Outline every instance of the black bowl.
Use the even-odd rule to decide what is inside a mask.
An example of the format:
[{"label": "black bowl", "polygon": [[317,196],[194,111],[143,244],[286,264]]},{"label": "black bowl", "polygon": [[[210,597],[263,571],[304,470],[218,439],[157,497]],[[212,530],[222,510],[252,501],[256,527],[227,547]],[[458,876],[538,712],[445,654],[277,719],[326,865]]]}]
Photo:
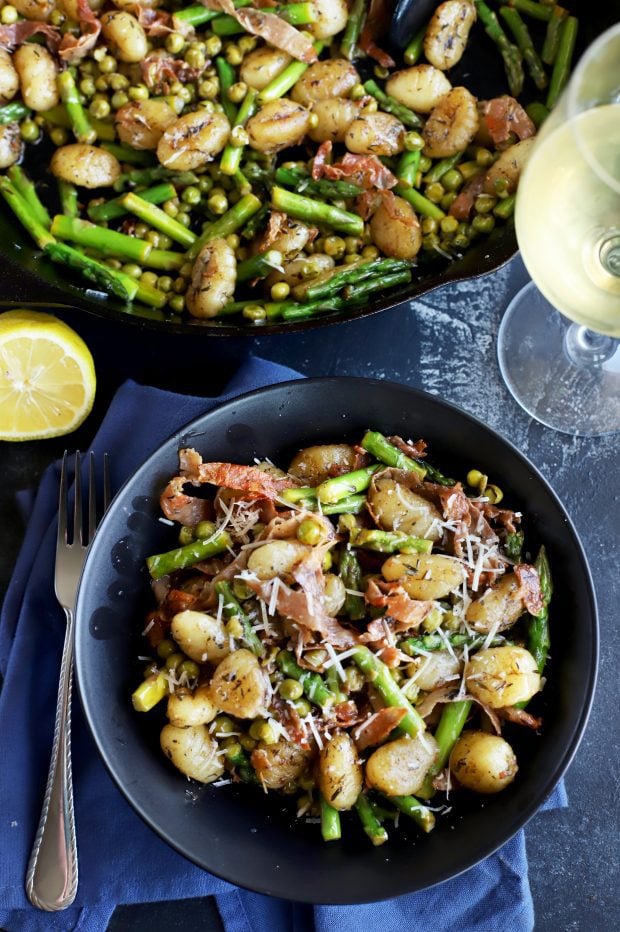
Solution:
[{"label": "black bowl", "polygon": [[[344,904],[384,899],[431,886],[466,870],[504,844],[537,810],[563,775],[575,752],[586,723],[595,685],[598,639],[595,601],[588,566],[573,526],[554,493],[534,467],[501,436],[457,408],[427,394],[384,381],[328,378],[290,382],[256,391],[225,404],[197,420],[163,444],[121,489],[96,535],[83,573],[76,614],[76,667],[82,703],[99,751],[118,787],[142,818],[175,849],[216,876],[260,892],[301,901]],[[252,462],[256,455],[284,464],[292,452],[308,443],[358,438],[367,427],[428,441],[433,461],[456,476],[475,466],[492,475],[505,489],[507,504],[524,512],[528,547],[546,543],[556,584],[552,610],[552,652],[546,689],[533,708],[545,717],[542,736],[521,728],[514,741],[521,769],[515,782],[503,793],[482,803],[453,796],[451,816],[439,818],[435,832],[423,837],[413,825],[392,832],[388,844],[376,850],[368,842],[352,814],[343,819],[343,842],[324,844],[317,825],[296,821],[286,799],[243,786],[210,787],[191,784],[162,756],[158,739],[164,713],[135,714],[129,696],[141,678],[141,621],[153,603],[143,562],[146,556],[174,546],[170,528],[159,521],[158,494],[170,476],[176,474],[178,448],[194,444],[208,459]]]},{"label": "black bowl", "polygon": [[[199,321],[136,304],[125,304],[85,285],[83,279],[69,270],[53,264],[36,249],[3,201],[0,205],[0,256],[4,260],[5,301],[11,301],[11,282],[19,286],[20,300],[47,307],[75,307],[111,321],[169,333],[189,333],[216,337],[249,336],[259,333],[290,333],[367,316],[420,297],[449,282],[472,279],[496,270],[508,262],[518,252],[513,222],[498,226],[488,238],[477,243],[458,261],[450,262],[440,257],[428,265],[421,264],[411,284],[375,295],[364,307],[344,312],[325,313],[298,323],[273,322],[254,327],[244,321],[233,321],[229,318]],[[479,22],[474,25],[464,58],[449,74],[453,85],[463,84],[481,99],[507,93],[506,79],[499,53]],[[587,6],[582,0],[567,0],[566,5],[581,18],[577,52],[582,50],[607,27],[620,18],[620,0]],[[50,155],[45,145],[28,148],[26,169],[41,182],[45,203],[52,204],[55,197],[55,181],[46,171]],[[544,25],[528,19],[528,24],[539,48],[544,38]],[[525,104],[539,94],[528,78],[522,99]]]}]

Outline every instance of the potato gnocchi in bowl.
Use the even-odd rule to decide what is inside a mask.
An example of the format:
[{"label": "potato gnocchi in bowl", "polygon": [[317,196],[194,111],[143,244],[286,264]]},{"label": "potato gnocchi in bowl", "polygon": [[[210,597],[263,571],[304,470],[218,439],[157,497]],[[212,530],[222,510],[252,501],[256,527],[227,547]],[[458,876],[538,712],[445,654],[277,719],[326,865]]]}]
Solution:
[{"label": "potato gnocchi in bowl", "polygon": [[156,603],[142,627],[153,656],[131,699],[137,712],[146,713],[165,703],[167,721],[160,733],[161,750],[185,777],[208,785],[245,784],[291,797],[298,818],[320,823],[324,841],[340,839],[342,814],[352,811],[373,845],[382,845],[404,816],[425,833],[465,794],[496,795],[518,778],[518,759],[509,734],[519,726],[539,731],[542,722],[527,705],[541,691],[549,644],[550,571],[544,546],[532,562],[517,511],[499,506],[504,492],[477,469],[470,470],[462,482],[448,477],[427,460],[425,443],[368,430],[356,443],[320,444],[301,449],[283,470],[266,460],[249,465],[206,461],[190,447],[180,450],[178,472],[160,493],[163,521],[178,527],[177,547],[147,558]]}]

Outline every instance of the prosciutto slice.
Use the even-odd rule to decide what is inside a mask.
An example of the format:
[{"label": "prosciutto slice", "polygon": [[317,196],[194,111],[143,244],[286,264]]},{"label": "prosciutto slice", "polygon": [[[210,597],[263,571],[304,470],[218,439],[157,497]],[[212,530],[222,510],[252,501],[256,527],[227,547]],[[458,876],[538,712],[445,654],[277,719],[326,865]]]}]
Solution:
[{"label": "prosciutto slice", "polygon": [[262,37],[271,45],[286,52],[296,59],[308,63],[317,61],[318,57],[310,38],[286,22],[275,14],[251,8],[236,9],[232,0],[200,0],[209,9],[225,13],[236,19],[248,33]]},{"label": "prosciutto slice", "polygon": [[101,31],[101,23],[89,6],[87,0],[78,0],[78,12],[81,34],[77,37],[69,33],[65,33],[60,44],[58,53],[61,59],[68,64],[74,64],[83,59],[95,46]]},{"label": "prosciutto slice", "polygon": [[[374,607],[385,607],[387,616],[392,619],[391,630],[395,632],[399,632],[418,627],[434,607],[434,603],[430,601],[413,600],[398,582],[387,582],[372,579],[368,584],[365,593],[365,599],[368,604]],[[368,627],[367,633],[372,635],[371,640],[380,640],[385,637],[384,618],[374,619]]]},{"label": "prosciutto slice", "polygon": [[365,189],[387,190],[395,186],[399,181],[394,175],[376,156],[347,153],[341,161],[331,164],[327,162],[332,150],[332,141],[325,141],[320,146],[313,161],[312,176],[315,180],[325,177],[331,180],[347,180]]}]

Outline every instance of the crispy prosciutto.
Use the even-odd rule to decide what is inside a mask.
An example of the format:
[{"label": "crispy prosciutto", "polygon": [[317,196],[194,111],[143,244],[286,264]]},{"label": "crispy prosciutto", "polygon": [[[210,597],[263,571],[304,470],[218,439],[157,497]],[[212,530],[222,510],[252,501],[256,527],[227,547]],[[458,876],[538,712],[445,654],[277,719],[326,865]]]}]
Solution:
[{"label": "crispy prosciutto", "polygon": [[328,160],[332,150],[332,141],[325,141],[320,146],[313,161],[312,176],[315,180],[325,177],[331,180],[347,180],[367,190],[386,190],[395,186],[399,181],[388,168],[374,155],[363,155],[348,153],[338,162],[331,164]]},{"label": "crispy prosciutto", "polygon": [[535,616],[541,612],[543,607],[543,601],[538,572],[535,567],[527,564],[519,564],[514,567],[514,572],[520,584],[520,593],[525,606],[530,613]]},{"label": "crispy prosciutto", "polygon": [[81,34],[77,37],[68,32],[62,37],[58,53],[61,59],[68,64],[73,64],[80,61],[95,47],[101,31],[101,22],[94,14],[86,0],[78,0],[78,9],[80,30]]},{"label": "crispy prosciutto", "polygon": [[479,132],[485,134],[496,149],[500,150],[509,146],[515,141],[514,137],[520,140],[532,137],[536,134],[536,127],[522,106],[515,98],[508,95],[504,95],[487,101],[479,102],[479,110],[481,125]]},{"label": "crispy prosciutto", "polygon": [[262,37],[271,45],[288,53],[294,58],[307,63],[312,63],[318,59],[317,54],[309,37],[292,26],[275,14],[256,9],[248,8],[237,9],[231,0],[200,0],[207,8],[225,13],[235,18],[248,33]]},{"label": "crispy prosciutto", "polygon": [[[420,601],[411,599],[402,586],[395,582],[388,582],[372,579],[367,586],[365,596],[366,603],[372,606],[385,608],[386,614],[392,621],[391,630],[398,632],[418,627],[434,606],[433,601]],[[370,640],[379,640],[385,637],[385,629],[382,618],[373,620],[368,626],[367,633],[373,636]]]},{"label": "crispy prosciutto", "polygon": [[13,24],[0,26],[0,47],[10,52],[17,48],[35,35],[42,34],[49,48],[53,51],[57,50],[61,40],[61,34],[58,28],[43,22],[22,20]]}]

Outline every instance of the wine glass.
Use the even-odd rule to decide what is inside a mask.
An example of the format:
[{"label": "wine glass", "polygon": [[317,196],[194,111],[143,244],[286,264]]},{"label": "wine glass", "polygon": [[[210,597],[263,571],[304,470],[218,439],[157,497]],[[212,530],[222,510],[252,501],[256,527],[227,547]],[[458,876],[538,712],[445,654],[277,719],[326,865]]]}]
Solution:
[{"label": "wine glass", "polygon": [[515,216],[517,237],[523,261],[533,280],[511,302],[501,324],[498,337],[498,353],[501,372],[513,396],[533,418],[551,428],[579,436],[595,436],[620,431],[620,171],[620,23],[607,30],[586,50],[556,108],[544,123],[520,181]]}]

